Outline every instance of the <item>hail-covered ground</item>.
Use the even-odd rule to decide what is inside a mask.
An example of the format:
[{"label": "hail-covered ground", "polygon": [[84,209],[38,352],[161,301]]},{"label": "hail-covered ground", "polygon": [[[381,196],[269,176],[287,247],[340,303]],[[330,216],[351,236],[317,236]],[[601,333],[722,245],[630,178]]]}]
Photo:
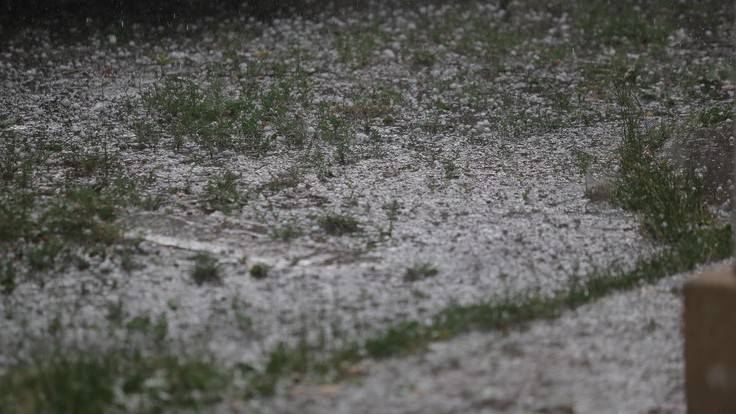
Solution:
[{"label": "hail-covered ground", "polygon": [[[410,8],[367,7],[305,17],[293,16],[262,22],[245,17],[190,22],[173,31],[146,26],[114,27],[83,38],[52,39],[43,28],[30,27],[9,41],[0,54],[0,132],[4,140],[29,143],[10,164],[31,153],[44,155],[30,174],[33,188],[49,201],[70,186],[92,186],[121,194],[114,221],[126,240],[90,246],[81,241],[61,253],[42,252],[25,262],[14,247],[0,251],[17,268],[16,287],[0,301],[0,370],[39,351],[51,340],[76,346],[112,346],[130,336],[137,320],[164,327],[165,342],[173,348],[211,353],[221,364],[261,367],[266,356],[281,344],[292,347],[304,342],[330,350],[408,320],[425,321],[446,307],[526,294],[551,295],[596,272],[629,268],[659,248],[642,230],[636,216],[611,203],[620,131],[615,87],[631,87],[639,93],[646,122],[683,125],[734,97],[724,12],[711,9],[713,27],[660,27],[655,19],[633,20],[642,31],[627,31],[592,12],[558,10],[513,2],[505,9],[491,1],[459,5],[415,5]],[[684,275],[654,285],[617,294],[563,315],[500,333],[476,333],[432,345],[427,353],[386,362],[366,362],[359,382],[333,385],[286,384],[271,399],[227,401],[221,409],[245,412],[684,412],[679,286]],[[198,283],[194,272],[215,280]]]}]

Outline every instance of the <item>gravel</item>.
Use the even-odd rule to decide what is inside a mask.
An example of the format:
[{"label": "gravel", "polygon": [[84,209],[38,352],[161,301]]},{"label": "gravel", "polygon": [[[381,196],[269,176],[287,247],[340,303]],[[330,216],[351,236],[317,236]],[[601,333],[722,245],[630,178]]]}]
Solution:
[{"label": "gravel", "polygon": [[[542,22],[551,26],[549,34],[508,51],[491,90],[503,90],[526,101],[523,115],[495,95],[480,106],[460,79],[481,72],[487,61],[457,53],[445,45],[429,46],[440,60],[431,67],[417,69],[411,65],[411,37],[424,21],[441,21],[455,6],[421,6],[411,10],[374,7],[306,20],[297,16],[264,23],[244,18],[183,24],[174,34],[149,26],[134,26],[129,35],[102,34],[71,43],[55,43],[46,31],[29,29],[0,50],[0,109],[23,120],[7,128],[24,136],[44,136],[70,146],[98,133],[120,152],[122,168],[151,194],[168,194],[163,206],[152,212],[130,209],[118,221],[129,236],[141,238],[134,252],[140,268],[125,272],[113,246],[87,270],[68,269],[36,283],[23,283],[0,303],[0,371],[39,347],[55,322],[66,328],[61,341],[115,343],[126,333],[100,334],[110,304],[123,303],[127,319],[143,314],[166,317],[172,346],[207,349],[226,365],[246,363],[260,368],[266,354],[282,343],[292,347],[302,340],[331,349],[405,320],[424,321],[451,304],[467,304],[521,292],[549,294],[565,289],[572,279],[615,266],[625,269],[658,250],[658,245],[641,233],[635,216],[608,203],[586,197],[586,176],[578,171],[577,150],[593,155],[604,174],[610,174],[619,131],[605,91],[585,90],[583,112],[593,117],[586,123],[564,118],[563,128],[538,128],[548,114],[559,114],[554,90],[571,90],[582,81],[587,64],[612,64],[616,52],[606,48],[578,54],[556,63],[542,62],[534,52],[576,38],[565,17],[511,3],[521,11],[510,19],[522,29]],[[502,333],[474,333],[432,345],[428,352],[396,360],[360,363],[366,374],[357,384],[289,385],[273,400],[231,401],[219,408],[239,412],[617,412],[683,412],[680,284],[689,275],[677,275],[660,283],[609,296],[550,321],[539,321]],[[231,153],[195,157],[162,147],[138,150],[132,122],[145,115],[139,99],[166,74],[204,80],[217,64],[236,83],[256,55],[272,62],[295,63],[289,48],[302,50],[316,102],[348,106],[374,88],[391,86],[403,92],[404,101],[393,104],[394,125],[369,121],[382,136],[384,156],[366,158],[347,166],[331,161],[326,181],[310,168],[296,187],[258,196],[230,214],[204,209],[201,201],[208,181],[225,167],[240,173],[238,186],[252,191],[302,161],[304,152],[276,151],[260,158]],[[729,56],[723,28],[704,43],[682,31],[668,40],[661,68],[651,67],[652,75],[677,67],[673,60],[686,58],[692,64],[721,65]],[[341,62],[333,40],[337,34],[366,21],[378,21],[379,42],[369,54],[370,65],[358,68]],[[221,285],[195,285],[189,276],[197,251],[216,256],[223,276]],[[357,235],[330,236],[318,226],[319,216],[346,212],[357,218],[364,230]],[[673,108],[665,109],[658,100],[643,103],[654,116],[690,113],[713,102],[692,102],[688,90],[676,89],[671,94]],[[62,160],[51,156],[38,180],[51,193],[66,177]],[[475,10],[491,24],[503,24],[507,11],[479,1]],[[410,282],[404,275],[416,263],[428,263],[439,269],[436,276]],[[305,231],[290,243],[273,240],[271,231],[291,223]],[[386,206],[396,199],[399,213],[389,240],[374,243],[389,225]],[[269,266],[266,279],[248,276],[255,263]],[[436,134],[420,127],[431,121],[451,126]],[[720,84],[726,97],[733,98],[732,82],[725,78]],[[459,42],[464,28],[458,26],[445,43]],[[457,108],[443,113],[434,106],[442,100]],[[315,114],[307,114],[308,131],[317,131]],[[247,314],[248,326],[234,324],[240,314]],[[528,87],[531,78],[538,79],[541,90]],[[642,63],[657,59],[642,51]],[[191,192],[170,192],[189,185]],[[359,141],[368,135],[353,131]]]}]

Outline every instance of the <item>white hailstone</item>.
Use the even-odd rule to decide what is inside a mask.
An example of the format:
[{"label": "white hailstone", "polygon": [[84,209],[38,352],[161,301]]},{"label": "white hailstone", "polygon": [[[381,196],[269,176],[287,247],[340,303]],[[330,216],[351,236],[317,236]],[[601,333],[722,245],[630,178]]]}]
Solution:
[{"label": "white hailstone", "polygon": [[117,38],[114,34],[110,34],[108,37],[108,41],[111,45],[115,45],[117,42]]},{"label": "white hailstone", "polygon": [[108,273],[109,272],[113,269],[113,264],[108,260],[106,260],[99,265],[99,270],[104,273]]},{"label": "white hailstone", "polygon": [[393,51],[393,50],[387,48],[383,50],[382,54],[386,59],[393,60],[397,57]]}]

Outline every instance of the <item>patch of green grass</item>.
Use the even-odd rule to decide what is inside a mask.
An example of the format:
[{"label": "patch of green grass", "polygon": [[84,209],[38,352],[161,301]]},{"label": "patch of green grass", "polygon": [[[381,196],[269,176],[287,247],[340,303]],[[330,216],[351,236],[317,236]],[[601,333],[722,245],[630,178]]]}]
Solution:
[{"label": "patch of green grass", "polygon": [[395,105],[401,105],[405,103],[404,93],[400,90],[395,87],[391,86],[387,86],[378,89],[373,92],[370,97],[371,101],[378,105],[392,107]]},{"label": "patch of green grass", "polygon": [[618,151],[620,169],[616,192],[616,200],[625,208],[638,212],[644,229],[656,239],[671,242],[705,224],[709,223],[711,219],[707,206],[712,196],[708,193],[702,180],[692,171],[682,171],[656,158],[656,152],[662,145],[663,137],[654,130],[641,125],[641,111],[630,90],[619,83],[616,92],[619,104],[622,109],[622,141]]},{"label": "patch of green grass", "polygon": [[148,335],[158,343],[164,340],[168,334],[168,321],[166,318],[165,314],[161,314],[155,321],[147,314],[143,314],[134,317],[127,322],[125,326],[129,332],[135,332]]},{"label": "patch of green grass", "polygon": [[393,232],[395,223],[397,221],[400,211],[399,203],[395,198],[390,203],[384,206],[384,208],[386,211],[386,216],[389,223],[388,228],[382,235],[388,237],[388,238],[392,237]]},{"label": "patch of green grass", "polygon": [[545,86],[540,86],[544,91],[539,93],[546,100],[542,106],[539,102],[530,101],[527,94],[510,93],[503,91],[497,91],[485,90],[489,87],[481,82],[474,81],[476,90],[471,87],[466,88],[466,92],[473,108],[480,108],[488,105],[488,97],[495,97],[495,102],[500,102],[489,120],[501,132],[512,137],[521,137],[533,132],[545,133],[573,126],[579,123],[589,124],[593,121],[597,120],[598,114],[589,112],[589,108],[582,104],[573,104],[570,96],[557,92],[554,85],[557,81],[550,79],[544,79]]},{"label": "patch of green grass", "polygon": [[[112,139],[110,134],[97,132],[82,137],[84,149],[75,147],[64,154],[59,143],[45,136],[26,136],[12,131],[0,130],[0,258],[0,264],[6,265],[5,292],[9,292],[26,278],[44,284],[44,277],[73,265],[81,271],[91,266],[84,256],[104,254],[105,246],[127,243],[116,222],[120,209],[134,204],[140,198],[132,180],[128,178],[116,152],[109,149]],[[66,180],[53,191],[39,189],[43,174],[47,174],[43,160],[55,154],[64,161]],[[7,277],[12,268],[13,277]]]},{"label": "patch of green grass", "polygon": [[43,151],[33,150],[32,142],[21,135],[12,131],[0,130],[0,183],[6,185],[16,181],[20,181],[27,182],[28,176],[33,169],[35,165],[42,162],[45,155]]},{"label": "patch of green grass", "polygon": [[17,275],[17,271],[15,265],[12,260],[4,259],[0,261],[0,291],[3,295],[7,295],[12,294],[15,289],[17,285],[16,277]]},{"label": "patch of green grass", "polygon": [[695,99],[700,101],[704,98],[720,101],[727,101],[731,99],[723,88],[724,84],[730,79],[733,79],[736,74],[736,62],[731,61],[721,65],[716,65],[711,63],[707,64],[696,65],[686,71],[681,71],[673,70],[672,77],[679,83],[689,99]]},{"label": "patch of green grass", "polygon": [[6,200],[0,209],[0,243],[0,255],[5,256],[12,250],[19,263],[25,263],[36,272],[48,271],[67,264],[75,255],[71,253],[75,245],[90,249],[100,245],[107,245],[125,242],[121,231],[114,223],[121,202],[119,198],[108,192],[87,186],[70,188],[60,194],[55,198],[48,199],[32,193],[24,193],[24,197],[14,198],[12,193],[0,194],[0,198]]},{"label": "patch of green grass", "polygon": [[334,146],[334,157],[338,164],[343,165],[348,165],[353,163],[358,159],[357,144],[354,135],[350,129],[350,125],[344,120],[338,117],[331,115],[320,119],[318,123],[318,133],[321,141]]},{"label": "patch of green grass", "polygon": [[298,168],[294,167],[284,172],[277,175],[271,180],[258,187],[260,191],[278,192],[282,190],[295,187],[302,182],[302,175]]},{"label": "patch of green grass", "polygon": [[377,88],[368,94],[363,92],[356,94],[354,99],[355,103],[352,105],[340,105],[335,107],[335,110],[344,117],[350,120],[364,120],[368,118],[384,118],[392,114],[394,106],[403,104],[405,101],[403,94],[399,89],[389,86],[390,87]]},{"label": "patch of green grass", "polygon": [[202,91],[198,85],[190,79],[180,76],[168,76],[158,85],[144,95],[144,102],[150,112],[158,112],[162,114],[159,122],[163,124],[174,138],[173,147],[180,150],[183,146],[185,137],[190,139],[209,151],[237,148],[237,143],[231,138],[238,112],[244,109],[244,103],[234,99],[229,99],[223,95],[224,88],[222,82],[212,82],[206,90]]},{"label": "patch of green grass", "polygon": [[[502,24],[484,13],[480,13],[469,3],[458,3],[456,6],[439,16],[422,16],[418,30],[409,33],[409,41],[421,48],[427,41],[442,46],[467,57],[476,57],[488,61],[502,59],[512,49],[519,46],[526,39],[534,37],[546,29],[545,25],[539,24],[532,27],[525,27],[522,32],[516,25]],[[459,38],[455,33],[458,26],[465,29]]]},{"label": "patch of green grass", "polygon": [[714,106],[710,108],[703,111],[699,114],[698,119],[700,125],[706,127],[714,125],[725,121],[733,118],[733,110],[731,106],[726,106],[722,107],[718,106]]},{"label": "patch of green grass", "polygon": [[327,233],[331,235],[339,236],[347,234],[350,234],[361,231],[360,222],[350,215],[336,214],[329,214],[318,218],[318,225]]},{"label": "patch of green grass", "polygon": [[671,12],[671,4],[664,1],[653,1],[634,6],[626,1],[614,5],[596,2],[578,3],[573,9],[573,22],[591,35],[587,36],[587,41],[600,42],[605,45],[619,46],[624,45],[637,49],[651,45],[660,46],[665,43],[669,34],[676,26],[675,16]]},{"label": "patch of green grass", "polygon": [[422,349],[432,338],[426,337],[425,326],[415,321],[409,321],[397,325],[388,329],[377,337],[366,340],[363,347],[368,356],[379,359],[410,353]]},{"label": "patch of green grass", "polygon": [[571,150],[571,153],[574,159],[576,165],[581,175],[586,174],[590,167],[596,163],[597,161],[596,157],[577,147]]},{"label": "patch of green grass", "polygon": [[64,240],[69,240],[88,245],[101,243],[110,244],[124,241],[121,231],[114,223],[118,213],[120,201],[112,194],[101,191],[93,187],[75,187],[67,190],[65,196],[51,203],[43,218],[43,222],[48,235],[55,235]]},{"label": "patch of green grass", "polygon": [[284,138],[286,146],[289,148],[303,148],[309,142],[309,138],[305,121],[299,118],[295,118],[292,114],[282,114],[275,121],[276,128],[280,135]]},{"label": "patch of green grass", "polygon": [[445,179],[449,180],[456,179],[460,177],[459,167],[458,167],[453,159],[448,159],[442,163],[444,174]]},{"label": "patch of green grass", "polygon": [[452,108],[448,104],[438,99],[434,101],[434,107],[439,110],[444,111],[448,111]]},{"label": "patch of green grass", "polygon": [[414,263],[411,267],[407,268],[404,277],[405,280],[411,282],[428,278],[436,276],[439,272],[435,265],[425,262],[419,261]]},{"label": "patch of green grass", "polygon": [[193,257],[195,262],[191,272],[192,279],[199,285],[206,284],[216,284],[221,282],[220,268],[216,259],[209,254],[200,252]]},{"label": "patch of green grass", "polygon": [[142,146],[156,146],[161,139],[170,143],[170,147],[179,152],[190,152],[201,148],[213,156],[225,152],[234,152],[260,156],[283,145],[285,149],[312,149],[317,146],[327,149],[335,162],[341,165],[351,164],[366,156],[384,154],[375,142],[357,142],[354,121],[359,120],[365,122],[366,118],[394,119],[392,115],[395,107],[406,102],[402,91],[393,86],[387,85],[356,93],[351,105],[322,103],[317,109],[317,133],[310,133],[307,123],[312,98],[309,74],[297,64],[296,69],[284,66],[276,82],[263,82],[262,75],[250,74],[237,85],[229,85],[226,76],[213,75],[201,82],[179,76],[167,77],[143,95],[143,103],[147,113],[144,118],[133,121],[132,126]]},{"label": "patch of green grass", "polygon": [[271,235],[274,239],[286,242],[301,236],[303,232],[300,228],[292,224],[286,224],[272,231]]},{"label": "patch of green grass", "polygon": [[169,298],[166,303],[168,308],[173,311],[174,311],[178,310],[181,306],[180,300],[177,298]]},{"label": "patch of green grass", "polygon": [[161,132],[156,124],[146,121],[133,121],[132,128],[135,134],[137,142],[141,148],[157,148],[161,141]]},{"label": "patch of green grass", "polygon": [[25,256],[31,269],[35,271],[43,271],[53,269],[57,263],[57,257],[63,252],[63,247],[59,241],[43,241],[29,248],[25,251]]},{"label": "patch of green grass", "polygon": [[317,178],[321,181],[325,181],[335,176],[333,172],[329,168],[330,166],[326,158],[325,154],[320,150],[316,150],[312,156],[309,160],[309,162],[314,169],[315,167]]},{"label": "patch of green grass", "polygon": [[14,125],[19,124],[22,122],[21,118],[17,116],[5,114],[0,114],[0,129],[3,129],[8,128]]},{"label": "patch of green grass", "polygon": [[309,347],[302,343],[293,350],[287,348],[282,344],[270,353],[268,360],[263,370],[254,372],[248,377],[248,381],[245,392],[245,397],[253,397],[270,396],[275,393],[279,381],[285,375],[291,373],[304,373],[310,368],[315,367],[315,360],[313,356],[309,351]]},{"label": "patch of green grass", "polygon": [[121,170],[119,154],[108,149],[108,147],[105,143],[99,151],[95,148],[89,149],[78,147],[66,153],[64,157],[64,165],[69,168],[69,173],[74,177],[95,177],[99,180],[101,185],[107,185],[111,180],[115,178],[116,173]]},{"label": "patch of green grass", "polygon": [[414,67],[419,68],[426,67],[430,67],[434,66],[437,61],[437,56],[436,54],[423,49],[415,50],[411,57],[411,62]]},{"label": "patch of green grass", "polygon": [[[284,137],[287,145],[291,147],[302,147],[306,142],[307,137],[304,123],[295,118],[289,111],[294,109],[296,99],[308,100],[310,83],[306,82],[306,73],[297,66],[295,76],[285,76],[274,84],[264,84],[258,80],[259,73],[250,73],[247,79],[234,92],[227,88],[224,76],[213,75],[201,84],[183,76],[169,76],[143,95],[144,106],[157,122],[172,137],[171,148],[180,151],[190,150],[192,144],[213,155],[227,150],[259,156],[272,149],[274,137],[263,132],[267,126],[274,126],[277,133]],[[145,121],[137,121],[132,125],[139,135],[145,139],[155,132],[155,127],[146,125]],[[258,66],[253,63],[249,68]]]},{"label": "patch of green grass", "polygon": [[254,324],[253,320],[247,311],[248,304],[244,302],[238,298],[234,298],[231,303],[231,309],[233,312],[236,324],[241,330],[247,332],[251,330]]},{"label": "patch of green grass", "polygon": [[245,204],[246,198],[244,194],[239,191],[237,183],[240,176],[228,169],[226,169],[208,181],[204,193],[204,202],[208,208],[221,211],[226,214],[232,211],[233,209],[238,208]]},{"label": "patch of green grass", "polygon": [[446,123],[442,122],[439,117],[430,117],[418,125],[421,130],[430,134],[439,134],[446,131],[451,130],[452,126]]},{"label": "patch of green grass", "polygon": [[116,301],[109,301],[106,306],[106,318],[109,322],[115,326],[121,325],[123,321],[126,316],[125,305],[121,299]]},{"label": "patch of green grass", "polygon": [[252,277],[258,279],[263,279],[267,277],[269,269],[268,266],[262,263],[255,263],[251,268],[249,272]]},{"label": "patch of green grass", "polygon": [[149,194],[144,196],[135,198],[133,203],[147,211],[155,211],[165,203],[165,196],[160,194]]},{"label": "patch of green grass", "polygon": [[121,412],[157,413],[173,407],[197,411],[214,402],[220,400],[231,379],[229,372],[219,368],[209,360],[192,357],[182,357],[167,353],[144,353],[128,350],[90,351],[73,351],[59,349],[37,359],[11,367],[0,378],[0,398],[3,402],[2,411],[10,413],[84,413]]},{"label": "patch of green grass", "polygon": [[367,26],[362,26],[337,34],[332,46],[337,50],[340,62],[355,68],[361,68],[370,65],[373,60],[373,55],[379,44],[378,28]]}]

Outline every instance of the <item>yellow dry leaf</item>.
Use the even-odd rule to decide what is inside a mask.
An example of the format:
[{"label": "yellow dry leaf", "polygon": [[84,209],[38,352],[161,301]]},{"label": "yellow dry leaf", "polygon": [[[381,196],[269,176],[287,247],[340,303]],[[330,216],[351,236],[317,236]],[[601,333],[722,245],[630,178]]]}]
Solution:
[{"label": "yellow dry leaf", "polygon": [[323,385],[318,387],[318,392],[321,394],[333,394],[339,392],[345,387],[341,384],[326,384],[328,385]]},{"label": "yellow dry leaf", "polygon": [[260,59],[268,57],[269,53],[269,51],[265,49],[260,49],[251,53],[251,56],[255,58]]}]

